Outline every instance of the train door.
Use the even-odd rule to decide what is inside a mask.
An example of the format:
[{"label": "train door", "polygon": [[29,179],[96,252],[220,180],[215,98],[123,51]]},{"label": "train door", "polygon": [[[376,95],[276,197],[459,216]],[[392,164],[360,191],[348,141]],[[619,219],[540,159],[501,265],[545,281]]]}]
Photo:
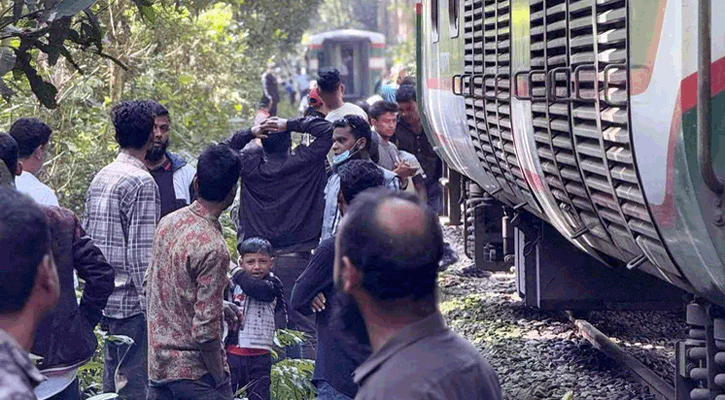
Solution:
[{"label": "train door", "polygon": [[365,67],[368,56],[367,42],[357,41],[335,42],[327,41],[324,46],[325,48],[325,66],[333,66],[339,70],[341,81],[345,86],[345,92],[344,99],[348,101],[360,99],[367,93],[365,82],[369,79],[369,72]]}]

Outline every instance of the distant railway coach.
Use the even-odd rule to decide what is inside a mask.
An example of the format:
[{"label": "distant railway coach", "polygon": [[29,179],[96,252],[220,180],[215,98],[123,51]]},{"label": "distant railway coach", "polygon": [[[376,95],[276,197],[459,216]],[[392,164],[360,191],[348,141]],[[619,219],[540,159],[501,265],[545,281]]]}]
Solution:
[{"label": "distant railway coach", "polygon": [[321,67],[336,67],[340,72],[342,82],[345,86],[344,101],[354,101],[366,98],[374,94],[374,87],[385,67],[385,36],[379,33],[367,31],[347,29],[326,32],[310,36],[307,42],[308,46],[307,61],[309,74],[314,77]]},{"label": "distant railway coach", "polygon": [[683,290],[696,300],[686,308],[691,339],[678,347],[678,399],[725,399],[725,185],[725,151],[718,151],[725,143],[725,24],[716,22],[725,12],[724,0],[426,0],[417,4],[418,96],[422,119],[441,158],[467,178],[463,199],[467,238],[466,252],[482,267],[493,270],[516,267],[518,291],[528,305],[546,308],[579,308],[646,307],[681,301]]}]

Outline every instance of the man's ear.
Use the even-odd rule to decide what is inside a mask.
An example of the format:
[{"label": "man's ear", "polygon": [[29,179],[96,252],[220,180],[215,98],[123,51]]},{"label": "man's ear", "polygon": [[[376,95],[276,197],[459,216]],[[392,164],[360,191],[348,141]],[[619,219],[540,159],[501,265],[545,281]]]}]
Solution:
[{"label": "man's ear", "polygon": [[345,91],[345,85],[341,83],[340,86],[340,94],[343,95],[344,95]]},{"label": "man's ear", "polygon": [[38,272],[36,275],[35,286],[35,290],[37,290],[45,301],[46,300],[48,309],[52,308],[55,304],[59,296],[60,291],[59,282],[56,266],[54,262],[51,254],[46,254],[38,267]]},{"label": "man's ear", "polygon": [[360,286],[360,283],[362,279],[362,275],[360,271],[353,265],[348,257],[344,256],[342,259],[343,271],[342,269],[343,291],[346,293],[350,293]]},{"label": "man's ear", "polygon": [[192,184],[194,191],[197,195],[198,198],[199,189],[198,184],[197,177],[196,175],[193,177]]},{"label": "man's ear", "polygon": [[18,161],[17,164],[15,174],[15,176],[19,176],[21,175],[23,171],[23,167],[22,162]]}]

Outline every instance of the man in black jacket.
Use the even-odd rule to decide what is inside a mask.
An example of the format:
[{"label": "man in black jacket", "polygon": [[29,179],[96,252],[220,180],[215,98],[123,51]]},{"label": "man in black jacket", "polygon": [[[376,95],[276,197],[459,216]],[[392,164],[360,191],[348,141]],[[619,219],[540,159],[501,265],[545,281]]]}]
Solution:
[{"label": "man in black jacket", "polygon": [[[242,162],[241,180],[243,185],[239,221],[238,245],[247,237],[261,237],[269,240],[275,250],[275,273],[283,283],[286,301],[290,298],[292,286],[309,261],[310,253],[319,242],[324,204],[324,188],[326,183],[325,158],[332,144],[333,124],[323,119],[311,117],[290,120],[270,118],[263,125],[237,132],[225,142],[233,149],[241,150]],[[289,317],[289,327],[307,333],[310,339],[301,347],[301,358],[314,359],[316,337],[314,319],[291,310]],[[290,131],[308,133],[316,138],[309,146],[299,145],[290,153]],[[245,146],[255,138],[262,138],[262,146]],[[293,350],[287,354],[292,357],[298,356]]]},{"label": "man in black jacket", "polygon": [[[357,385],[353,382],[352,373],[370,354],[370,348],[367,344],[365,326],[361,323],[355,329],[345,330],[330,319],[335,317],[327,302],[334,293],[333,282],[333,268],[335,252],[335,235],[322,241],[312,257],[307,267],[297,280],[293,289],[290,307],[304,314],[316,313],[317,330],[319,335],[318,346],[313,382],[318,388],[318,399],[325,400],[348,398],[352,399],[357,391]],[[383,186],[384,180],[382,171],[374,164],[364,160],[351,160],[337,168],[340,179],[340,191],[337,197],[342,215],[347,206],[357,194],[371,187]],[[362,321],[362,317],[357,313],[357,317],[346,314],[346,319]],[[333,312],[355,312],[357,309],[339,310]]]},{"label": "man in black jacket", "polygon": [[[93,329],[99,322],[108,297],[113,289],[114,270],[106,261],[103,255],[84,232],[78,219],[71,211],[62,208],[41,206],[49,221],[51,236],[51,247],[57,268],[60,287],[60,296],[56,307],[42,319],[36,330],[35,339],[31,352],[43,358],[36,365],[41,372],[51,369],[55,370],[53,376],[36,387],[36,394],[40,399],[69,400],[80,400],[77,374],[78,368],[90,360],[96,350],[97,342]],[[17,145],[9,135],[1,134],[0,152],[6,165],[13,175],[17,174],[18,166],[12,167],[18,156],[12,157],[13,153],[17,154]],[[76,298],[73,274],[74,269],[85,283],[80,307]]]}]

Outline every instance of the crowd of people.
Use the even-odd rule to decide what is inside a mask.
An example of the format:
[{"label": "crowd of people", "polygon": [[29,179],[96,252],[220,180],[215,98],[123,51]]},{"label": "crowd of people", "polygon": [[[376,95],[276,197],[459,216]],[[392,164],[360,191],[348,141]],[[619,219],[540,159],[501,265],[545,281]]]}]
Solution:
[{"label": "crowd of people", "polygon": [[[442,205],[441,162],[428,141],[420,121],[413,84],[403,82],[395,91],[395,101],[378,100],[366,110],[342,100],[345,89],[335,68],[320,71],[305,117],[288,120],[274,116],[273,102],[267,102],[268,114],[256,117],[254,125],[204,149],[193,168],[170,150],[171,113],[156,101],[138,100],[116,103],[109,112],[119,150],[115,160],[98,171],[88,187],[82,219],[60,206],[53,190],[37,179],[48,153],[53,129],[36,118],[20,118],[0,138],[0,315],[0,399],[80,399],[78,368],[90,360],[97,345],[93,330],[98,324],[112,339],[104,342],[103,390],[127,399],[230,399],[242,389],[250,400],[269,399],[273,350],[283,358],[315,359],[314,381],[319,399],[501,399],[497,375],[473,346],[446,327],[437,305],[437,273],[457,257],[444,241],[438,218]],[[232,260],[218,219],[231,206],[237,227],[238,260]],[[274,332],[283,327],[306,333],[301,345],[275,348]],[[313,136],[312,143],[292,146],[291,131]],[[74,274],[82,280],[82,297],[77,301]]]}]

